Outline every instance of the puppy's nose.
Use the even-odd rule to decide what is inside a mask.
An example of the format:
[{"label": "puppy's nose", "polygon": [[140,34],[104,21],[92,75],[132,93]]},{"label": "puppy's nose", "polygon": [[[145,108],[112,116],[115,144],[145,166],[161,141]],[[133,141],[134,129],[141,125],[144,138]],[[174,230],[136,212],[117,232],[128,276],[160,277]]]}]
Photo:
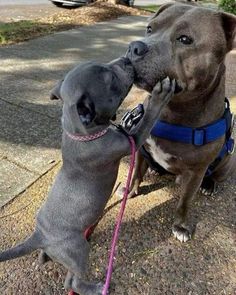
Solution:
[{"label": "puppy's nose", "polygon": [[132,65],[132,64],[129,58],[125,58],[124,60],[124,64],[127,65]]},{"label": "puppy's nose", "polygon": [[131,55],[131,58],[134,59],[139,58],[143,56],[147,53],[148,49],[147,45],[143,42],[141,41],[133,41],[135,42],[131,42],[129,48],[128,55]]}]

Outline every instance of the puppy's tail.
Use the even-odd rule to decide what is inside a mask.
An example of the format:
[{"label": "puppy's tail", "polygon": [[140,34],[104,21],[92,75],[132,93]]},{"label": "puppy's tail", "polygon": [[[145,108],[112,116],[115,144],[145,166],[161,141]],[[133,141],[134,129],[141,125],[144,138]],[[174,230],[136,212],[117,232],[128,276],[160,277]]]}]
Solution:
[{"label": "puppy's tail", "polygon": [[39,232],[34,232],[29,238],[22,243],[14,247],[2,252],[0,252],[0,262],[2,262],[8,260],[15,259],[15,258],[23,256],[32,252],[37,249],[42,247],[42,237]]}]

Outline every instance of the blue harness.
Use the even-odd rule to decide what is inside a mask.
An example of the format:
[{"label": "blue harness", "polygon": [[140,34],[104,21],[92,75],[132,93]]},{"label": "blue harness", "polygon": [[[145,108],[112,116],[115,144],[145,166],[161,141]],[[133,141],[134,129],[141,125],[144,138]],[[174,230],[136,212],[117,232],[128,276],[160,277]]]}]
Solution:
[{"label": "blue harness", "polygon": [[[160,120],[157,121],[151,132],[151,135],[162,138],[172,141],[195,145],[196,146],[202,146],[214,141],[223,136],[225,136],[225,142],[218,156],[213,163],[211,163],[206,172],[205,176],[210,176],[220,162],[226,154],[232,154],[234,150],[234,140],[231,136],[232,132],[233,120],[233,115],[230,110],[229,100],[225,97],[225,111],[222,117],[218,120],[208,125],[198,128],[192,128],[179,125],[170,124],[164,121]],[[146,159],[151,167],[156,170],[161,174],[165,174],[165,169],[155,162],[149,153],[148,153],[143,146],[140,151]],[[142,109],[142,105],[140,105],[134,110],[136,111],[129,112],[129,120],[131,116],[130,114],[135,114],[134,118],[138,117],[137,113],[139,114],[144,112]],[[131,119],[132,122],[135,122],[135,119]]]},{"label": "blue harness", "polygon": [[230,110],[230,105],[229,100],[225,97],[225,111],[223,117],[211,124],[204,126],[200,128],[194,128],[186,127],[179,125],[170,124],[161,120],[157,121],[151,132],[151,135],[162,138],[172,141],[180,142],[190,144],[197,146],[202,146],[208,143],[212,142],[225,135],[226,139],[224,144],[218,156],[213,163],[211,163],[206,172],[206,176],[210,176],[216,167],[220,162],[226,154],[231,154],[234,150],[234,139],[231,137],[233,120],[233,115]]}]

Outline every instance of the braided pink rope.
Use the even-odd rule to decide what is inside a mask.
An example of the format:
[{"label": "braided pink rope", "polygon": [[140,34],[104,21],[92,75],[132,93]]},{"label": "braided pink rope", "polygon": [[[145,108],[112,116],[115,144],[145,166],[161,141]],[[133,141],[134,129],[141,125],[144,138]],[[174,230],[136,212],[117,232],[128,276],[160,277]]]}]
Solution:
[{"label": "braided pink rope", "polygon": [[70,134],[70,133],[66,131],[66,133],[71,139],[76,140],[83,142],[91,141],[103,136],[104,135],[107,133],[108,129],[108,128],[105,129],[97,133],[89,135],[76,135]]},{"label": "braided pink rope", "polygon": [[102,295],[107,295],[110,284],[112,274],[113,270],[113,264],[115,256],[116,246],[118,240],[120,227],[125,209],[128,197],[130,186],[132,176],[135,163],[135,158],[136,148],[134,140],[131,136],[128,136],[129,140],[131,149],[131,154],[130,165],[124,193],[122,202],[119,214],[116,221],[115,229],[113,235],[110,254],[109,262],[106,277],[106,281],[104,286]]}]

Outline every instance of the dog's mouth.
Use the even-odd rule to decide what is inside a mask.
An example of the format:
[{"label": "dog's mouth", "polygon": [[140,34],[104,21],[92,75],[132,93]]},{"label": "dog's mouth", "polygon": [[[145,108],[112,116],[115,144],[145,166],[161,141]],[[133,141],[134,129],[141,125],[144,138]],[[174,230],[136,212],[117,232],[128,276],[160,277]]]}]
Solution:
[{"label": "dog's mouth", "polygon": [[145,80],[145,78],[141,77],[136,73],[138,72],[135,72],[134,75],[134,82],[137,87],[141,89],[143,89],[151,93],[152,89],[153,89],[152,85]]},{"label": "dog's mouth", "polygon": [[[149,83],[145,78],[141,77],[135,72],[135,85],[139,88],[143,89],[149,92],[150,94],[152,91],[154,86],[155,86],[156,82],[152,83]],[[184,90],[184,86],[182,84],[179,80],[176,80],[175,89],[174,94],[179,94]],[[165,76],[158,78],[158,81],[163,79],[167,76],[163,77]],[[155,84],[153,85],[151,84]]]}]

